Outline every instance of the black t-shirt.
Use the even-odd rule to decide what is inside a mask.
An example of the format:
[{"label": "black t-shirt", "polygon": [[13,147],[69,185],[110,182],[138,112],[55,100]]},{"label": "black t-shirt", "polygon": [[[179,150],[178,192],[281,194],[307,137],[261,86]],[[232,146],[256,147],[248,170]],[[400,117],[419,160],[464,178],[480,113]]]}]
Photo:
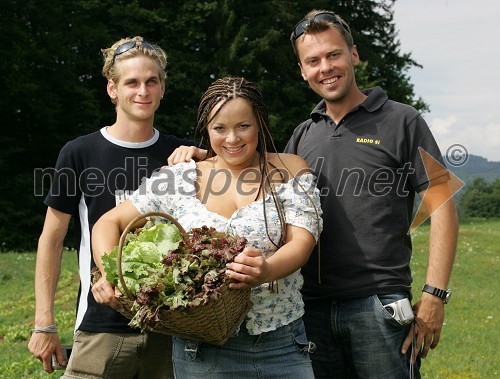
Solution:
[{"label": "black t-shirt", "polygon": [[76,243],[78,247],[78,256],[80,276],[80,287],[75,328],[91,332],[138,332],[127,326],[129,320],[108,306],[97,304],[90,290],[91,270],[95,265],[92,257],[90,236],[92,228],[101,215],[120,203],[157,169],[166,164],[167,157],[180,145],[194,145],[192,141],[161,133],[156,130],[153,138],[145,142],[135,143],[119,141],[108,134],[105,127],[99,131],[79,137],[67,143],[61,150],[56,165],[50,191],[45,200],[45,204],[57,210],[74,216]]},{"label": "black t-shirt", "polygon": [[[412,279],[409,264],[411,256],[411,239],[408,233],[411,223],[415,192],[425,189],[431,179],[435,184],[449,179],[438,147],[426,123],[415,108],[389,100],[379,87],[365,92],[368,96],[363,103],[351,111],[336,125],[326,112],[325,101],[320,102],[311,114],[311,118],[297,127],[284,151],[304,157],[317,176],[317,185],[320,190],[324,224],[320,244],[320,272],[318,272],[318,254],[317,249],[302,270],[304,277],[303,295],[306,300],[328,296],[339,300],[369,296],[377,293],[410,292]],[[442,169],[427,174],[418,149],[422,149],[443,165]]]}]

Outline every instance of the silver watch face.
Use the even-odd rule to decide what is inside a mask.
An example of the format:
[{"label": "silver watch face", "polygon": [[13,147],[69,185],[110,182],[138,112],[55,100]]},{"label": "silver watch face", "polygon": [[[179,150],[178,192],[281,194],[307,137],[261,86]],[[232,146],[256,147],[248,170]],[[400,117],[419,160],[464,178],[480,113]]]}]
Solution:
[{"label": "silver watch face", "polygon": [[451,289],[447,289],[444,301],[445,304],[448,303],[448,302],[450,298],[452,293]]}]

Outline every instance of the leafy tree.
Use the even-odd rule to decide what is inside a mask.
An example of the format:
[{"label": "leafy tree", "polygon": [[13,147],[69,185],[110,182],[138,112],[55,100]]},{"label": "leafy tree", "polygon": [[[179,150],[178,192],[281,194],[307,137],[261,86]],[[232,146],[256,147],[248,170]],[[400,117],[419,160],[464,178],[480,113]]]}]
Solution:
[{"label": "leafy tree", "polygon": [[350,23],[363,62],[357,70],[358,84],[362,87],[381,85],[394,100],[412,104],[423,111],[428,108],[421,99],[415,97],[408,73],[409,67],[418,66],[409,53],[402,53],[392,15],[393,0],[339,0],[332,5],[331,1],[229,0],[184,1],[120,0],[3,0],[0,25],[4,40],[0,47],[0,74],[4,81],[0,89],[0,110],[5,128],[0,144],[0,184],[2,217],[0,223],[0,241],[6,249],[35,249],[45,211],[43,196],[34,197],[34,190],[49,185],[33,181],[35,168],[53,167],[59,150],[66,141],[114,122],[114,109],[106,94],[104,78],[100,74],[102,63],[100,49],[125,36],[141,35],[165,48],[169,57],[167,92],[155,120],[156,127],[168,133],[192,137],[197,108],[201,94],[214,79],[226,75],[240,75],[258,83],[268,106],[273,133],[278,149],[282,149],[295,126],[306,118],[319,99],[301,78],[289,40],[290,32],[297,21],[313,8],[335,10]]},{"label": "leafy tree", "polygon": [[[223,75],[241,75],[257,83],[262,90],[269,110],[275,140],[279,148],[283,148],[295,126],[306,117],[319,99],[302,80],[289,40],[291,31],[296,22],[314,7],[318,9],[332,9],[331,1],[272,1],[256,0],[252,3],[240,0],[220,0],[200,2],[179,2],[160,9],[156,12],[169,21],[163,29],[161,41],[169,53],[171,60],[171,73],[165,108],[169,126],[180,125],[179,132],[186,131],[186,118],[193,121],[200,95],[212,80]],[[355,41],[358,46],[363,62],[358,69],[358,81],[361,88],[380,84],[394,100],[412,104],[422,111],[429,109],[421,99],[416,99],[407,72],[412,66],[419,66],[408,53],[402,54],[393,20],[392,9],[393,1],[365,1],[337,1],[333,9],[343,16],[352,26]]]},{"label": "leafy tree", "polygon": [[461,208],[464,215],[470,217],[484,217],[488,218],[493,217],[500,217],[500,179],[497,179],[491,183],[488,183],[484,178],[476,178],[468,187],[462,197],[460,203]]},{"label": "leafy tree", "polygon": [[5,41],[0,45],[1,62],[0,75],[4,81],[0,89],[0,110],[5,128],[0,144],[0,174],[3,179],[0,183],[1,198],[0,204],[3,214],[0,223],[0,242],[8,248],[33,248],[43,220],[43,210],[40,199],[34,197],[33,169],[53,165],[59,149],[66,140],[90,130],[88,122],[98,110],[94,85],[87,85],[90,69],[93,65],[94,56],[88,54],[81,37],[91,30],[76,28],[74,13],[71,7],[75,2],[51,2],[44,7],[34,0],[21,1],[6,0],[2,5],[0,24]]}]

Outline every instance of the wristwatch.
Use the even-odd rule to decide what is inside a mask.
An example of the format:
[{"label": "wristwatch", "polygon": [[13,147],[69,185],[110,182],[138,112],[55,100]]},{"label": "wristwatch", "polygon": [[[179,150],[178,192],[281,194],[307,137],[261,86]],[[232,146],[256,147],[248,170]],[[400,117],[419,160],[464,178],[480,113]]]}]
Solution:
[{"label": "wristwatch", "polygon": [[450,298],[452,293],[451,289],[446,289],[446,290],[434,287],[427,284],[423,284],[425,285],[422,288],[422,292],[426,292],[438,297],[441,298],[444,304],[447,304]]}]

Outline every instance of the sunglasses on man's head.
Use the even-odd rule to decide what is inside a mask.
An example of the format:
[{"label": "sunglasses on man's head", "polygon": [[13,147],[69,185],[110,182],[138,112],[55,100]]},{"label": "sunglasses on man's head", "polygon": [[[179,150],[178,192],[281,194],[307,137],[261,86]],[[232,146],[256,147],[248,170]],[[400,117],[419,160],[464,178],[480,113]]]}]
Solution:
[{"label": "sunglasses on man's head", "polygon": [[153,44],[150,43],[146,41],[129,41],[120,45],[116,48],[114,53],[113,56],[112,64],[114,63],[116,56],[120,55],[130,50],[131,49],[136,47],[138,42],[140,42],[141,46],[149,50],[153,51],[157,51]]},{"label": "sunglasses on man's head", "polygon": [[310,18],[303,19],[297,23],[293,30],[293,41],[300,37],[305,31],[310,23],[316,21],[325,21],[334,23],[340,25],[350,34],[351,34],[350,28],[346,23],[341,21],[334,13],[330,12],[322,12]]}]

